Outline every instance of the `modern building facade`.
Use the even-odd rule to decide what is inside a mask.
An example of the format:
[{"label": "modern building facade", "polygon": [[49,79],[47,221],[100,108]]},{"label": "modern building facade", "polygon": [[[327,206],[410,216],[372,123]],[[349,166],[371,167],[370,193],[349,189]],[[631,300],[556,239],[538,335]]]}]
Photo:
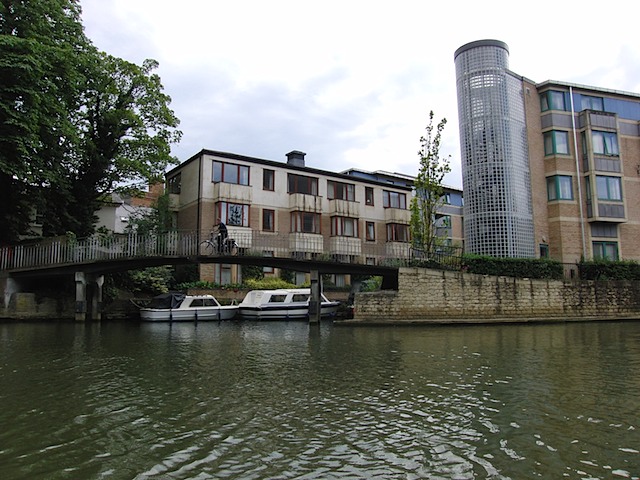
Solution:
[{"label": "modern building facade", "polygon": [[[375,264],[383,259],[407,257],[410,253],[410,205],[413,181],[411,176],[355,170],[337,173],[306,166],[305,153],[298,151],[288,153],[284,162],[262,159],[218,151],[203,150],[167,173],[167,186],[178,230],[202,232],[204,237],[221,221],[226,224],[230,236],[238,241],[239,247],[263,256],[294,256],[298,258],[315,258],[325,254],[336,260]],[[201,278],[221,284],[241,282],[240,270],[235,265],[201,265]],[[462,236],[461,215],[461,192],[450,189],[460,201],[458,206],[450,207],[450,226],[441,232],[460,241]],[[345,275],[336,275],[333,282],[337,285],[350,284],[350,279]],[[279,275],[277,269],[265,268],[265,275]]]},{"label": "modern building facade", "polygon": [[462,159],[463,187],[465,194],[465,246],[467,252],[498,257],[535,257],[533,216],[531,190],[529,175],[527,136],[521,81],[508,72],[508,48],[505,43],[494,41],[478,41],[459,48],[455,53],[457,88]]},{"label": "modern building facade", "polygon": [[465,204],[465,244],[466,252],[509,257],[548,257],[567,263],[596,258],[640,260],[640,160],[640,94],[554,81],[536,83],[509,70],[507,45],[497,40],[481,40],[460,47],[455,53]]}]

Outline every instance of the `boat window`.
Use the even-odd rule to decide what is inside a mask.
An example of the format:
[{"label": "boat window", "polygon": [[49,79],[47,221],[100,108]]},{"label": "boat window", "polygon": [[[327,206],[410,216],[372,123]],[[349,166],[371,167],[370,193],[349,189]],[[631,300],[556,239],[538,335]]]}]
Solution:
[{"label": "boat window", "polygon": [[210,307],[217,306],[214,300],[210,298],[206,299],[204,299],[203,304],[203,306]]},{"label": "boat window", "polygon": [[287,295],[272,295],[269,300],[269,303],[281,303],[285,302],[286,296]]},{"label": "boat window", "polygon": [[305,303],[309,300],[309,296],[305,294],[294,294],[292,300],[293,303]]},{"label": "boat window", "polygon": [[193,299],[190,305],[190,307],[202,307],[203,305],[203,299]]}]

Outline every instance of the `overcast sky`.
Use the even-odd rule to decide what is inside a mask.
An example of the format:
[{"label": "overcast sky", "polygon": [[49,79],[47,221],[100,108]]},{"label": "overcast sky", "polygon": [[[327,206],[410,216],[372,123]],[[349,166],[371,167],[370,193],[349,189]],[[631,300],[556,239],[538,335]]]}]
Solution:
[{"label": "overcast sky", "polygon": [[160,61],[158,72],[180,122],[184,138],[172,151],[182,162],[204,148],[281,161],[290,150],[305,151],[307,166],[335,171],[351,168],[417,174],[419,139],[427,125],[429,110],[433,110],[437,120],[447,118],[440,155],[451,156],[452,171],[444,181],[449,185],[462,188],[454,59],[454,50],[470,41],[491,38],[508,43],[511,70],[536,82],[554,80],[640,93],[640,46],[637,15],[628,9],[634,2],[611,0],[605,3],[586,0],[547,4],[508,1],[300,0],[80,0],[86,34],[100,50],[139,64],[148,57]]}]

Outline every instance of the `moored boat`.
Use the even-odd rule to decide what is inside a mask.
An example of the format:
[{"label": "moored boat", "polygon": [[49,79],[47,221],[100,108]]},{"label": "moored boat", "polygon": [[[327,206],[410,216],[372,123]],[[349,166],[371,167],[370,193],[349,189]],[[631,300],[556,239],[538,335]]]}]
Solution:
[{"label": "moored boat", "polygon": [[148,306],[140,308],[140,318],[144,321],[211,321],[230,320],[234,318],[238,311],[238,305],[222,306],[213,295],[187,295],[180,293],[165,293],[157,296],[153,298]]},{"label": "moored boat", "polygon": [[[304,319],[309,317],[309,304],[311,293],[310,288],[292,289],[254,290],[248,292],[239,306],[239,314],[244,319]],[[321,294],[321,317],[327,317],[334,316],[338,309],[340,302],[328,300],[324,294]]]}]

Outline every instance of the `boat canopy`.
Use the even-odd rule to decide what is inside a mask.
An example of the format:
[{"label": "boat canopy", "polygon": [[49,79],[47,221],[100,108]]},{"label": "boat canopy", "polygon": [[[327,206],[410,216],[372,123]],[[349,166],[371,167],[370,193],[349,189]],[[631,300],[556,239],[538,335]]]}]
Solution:
[{"label": "boat canopy", "polygon": [[172,292],[161,294],[153,298],[147,308],[164,309],[174,309],[179,307],[185,298],[185,294],[181,293]]}]

